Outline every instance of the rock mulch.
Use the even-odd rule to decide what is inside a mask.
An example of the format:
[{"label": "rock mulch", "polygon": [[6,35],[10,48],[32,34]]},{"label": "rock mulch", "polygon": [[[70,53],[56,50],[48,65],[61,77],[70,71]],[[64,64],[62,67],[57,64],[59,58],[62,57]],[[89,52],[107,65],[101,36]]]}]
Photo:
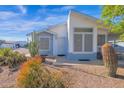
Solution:
[{"label": "rock mulch", "polygon": [[16,78],[18,71],[11,72],[7,66],[3,66],[1,67],[0,67],[2,71],[0,73],[0,88],[9,88],[16,87]]},{"label": "rock mulch", "polygon": [[67,66],[65,70],[69,72],[72,76],[72,80],[70,80],[74,82],[72,86],[71,84],[70,87],[81,88],[116,88],[114,87],[119,88],[123,88],[124,86],[124,70],[123,68],[119,68],[117,74],[118,72],[118,77],[116,78],[106,77],[105,74],[105,68],[102,66],[86,65],[75,65],[77,66],[68,67]]},{"label": "rock mulch", "polygon": [[[69,77],[64,78],[67,79],[69,79],[71,83],[70,83],[69,87],[76,88],[123,88],[124,86],[124,68],[118,68],[117,74],[118,74],[117,78],[106,77],[105,74],[105,70],[104,66],[93,65],[89,64],[79,64],[75,65],[62,65],[64,66],[60,65],[56,66],[52,65],[45,65],[51,67],[52,69],[56,69],[60,71],[67,72]],[[10,73],[9,69],[7,68],[9,67],[0,67],[2,69],[0,75],[0,87],[16,87],[16,77],[18,73],[18,71],[12,72]]]}]

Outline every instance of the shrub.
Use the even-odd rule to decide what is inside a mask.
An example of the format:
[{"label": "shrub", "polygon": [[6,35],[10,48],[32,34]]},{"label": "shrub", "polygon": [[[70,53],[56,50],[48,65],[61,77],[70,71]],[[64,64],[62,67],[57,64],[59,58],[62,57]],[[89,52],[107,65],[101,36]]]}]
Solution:
[{"label": "shrub", "polygon": [[32,57],[33,57],[39,54],[38,49],[38,44],[37,43],[33,41],[34,42],[30,42],[29,45],[29,51]]},{"label": "shrub", "polygon": [[22,63],[28,59],[23,55],[17,52],[13,52],[12,49],[8,48],[3,48],[1,49],[0,50],[0,64],[3,65],[7,65],[11,68],[14,68],[18,66]]},{"label": "shrub", "polygon": [[27,58],[23,55],[17,52],[13,52],[8,58],[7,56],[7,63],[9,67],[9,68],[13,68],[17,67],[21,64],[27,60]]},{"label": "shrub", "polygon": [[6,57],[4,56],[0,56],[0,65],[6,65],[7,61],[6,63]]},{"label": "shrub", "polygon": [[20,72],[17,78],[17,86],[20,87],[35,88],[40,88],[38,87],[47,88],[62,87],[64,87],[64,84],[61,78],[61,73],[52,72],[50,71],[46,68],[45,68],[43,64],[41,64],[41,60],[39,58],[38,60],[36,56],[35,58],[33,58],[24,63],[21,67]]},{"label": "shrub", "polygon": [[116,52],[115,51],[113,47],[109,44],[104,44],[102,47],[102,52],[104,64],[107,69],[107,72],[108,76],[115,77],[116,76],[117,66],[118,65]]},{"label": "shrub", "polygon": [[5,57],[11,56],[9,55],[13,52],[12,49],[8,48],[4,48],[0,49],[0,56],[7,56]]}]

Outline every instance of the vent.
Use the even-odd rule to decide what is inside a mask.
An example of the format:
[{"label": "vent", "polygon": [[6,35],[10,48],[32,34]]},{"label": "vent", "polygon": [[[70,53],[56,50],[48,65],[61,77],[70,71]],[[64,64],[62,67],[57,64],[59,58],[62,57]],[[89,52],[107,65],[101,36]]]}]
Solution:
[{"label": "vent", "polygon": [[59,56],[66,56],[63,54],[58,54],[60,55],[56,55]]},{"label": "vent", "polygon": [[78,59],[78,61],[90,61],[90,59]]}]

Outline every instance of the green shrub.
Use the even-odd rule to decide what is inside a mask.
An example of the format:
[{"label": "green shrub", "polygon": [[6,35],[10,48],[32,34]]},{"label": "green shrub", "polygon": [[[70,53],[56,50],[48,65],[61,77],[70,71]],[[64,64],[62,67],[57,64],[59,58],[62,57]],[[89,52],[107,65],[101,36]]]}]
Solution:
[{"label": "green shrub", "polygon": [[0,49],[0,65],[7,65],[11,68],[15,68],[14,67],[18,66],[25,61],[26,61],[27,58],[23,55],[17,52],[13,52],[13,50],[8,48],[4,48]]},{"label": "green shrub", "polygon": [[0,65],[6,65],[7,64],[6,59],[6,57],[4,56],[0,56]]},{"label": "green shrub", "polygon": [[37,56],[35,55],[39,55],[38,48],[38,44],[37,43],[33,41],[34,42],[30,42],[29,45],[29,51],[32,57]]},{"label": "green shrub", "polygon": [[7,61],[9,68],[13,68],[17,67],[21,64],[27,60],[27,58],[23,55],[17,52],[15,52],[11,53],[11,54],[8,58],[7,56]]},{"label": "green shrub", "polygon": [[9,55],[13,52],[12,49],[8,48],[4,48],[0,49],[0,56],[7,56],[5,57],[11,56]]},{"label": "green shrub", "polygon": [[41,64],[40,59],[39,61],[35,58],[31,60],[28,60],[30,61],[24,63],[21,68],[20,71],[20,72],[17,78],[17,86],[19,87],[34,88],[61,88],[65,87],[64,84],[63,80],[61,79],[62,75],[63,74],[53,71],[51,73],[51,70],[49,70]]}]

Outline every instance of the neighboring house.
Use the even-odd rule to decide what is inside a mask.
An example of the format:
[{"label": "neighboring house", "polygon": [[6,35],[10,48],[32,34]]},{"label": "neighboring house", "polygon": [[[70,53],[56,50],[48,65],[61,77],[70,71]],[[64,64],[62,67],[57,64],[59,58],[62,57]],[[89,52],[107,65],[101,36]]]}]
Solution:
[{"label": "neighboring house", "polygon": [[3,42],[0,46],[0,48],[12,48],[12,50],[15,46],[14,42],[10,41],[7,41]]},{"label": "neighboring house", "polygon": [[67,23],[63,24],[61,24],[51,27],[46,30],[44,30],[40,32],[35,32],[35,34],[33,34],[33,32],[28,34],[27,36],[28,38],[28,42],[30,42],[33,40],[37,41],[39,46],[39,52],[41,55],[58,56],[64,56],[68,59],[73,60],[93,60],[97,59],[97,53],[100,52],[100,48],[106,41],[107,43],[108,37],[108,33],[107,29],[103,28],[98,28],[98,24],[97,19],[88,15],[84,14],[74,11],[70,11],[70,14],[69,12]]},{"label": "neighboring house", "polygon": [[27,44],[27,42],[25,41],[16,41],[15,44],[17,48],[18,46],[22,48],[24,48]]},{"label": "neighboring house", "polygon": [[5,41],[1,43],[0,48],[9,48],[14,49],[18,48],[23,47],[27,44],[25,41]]}]

